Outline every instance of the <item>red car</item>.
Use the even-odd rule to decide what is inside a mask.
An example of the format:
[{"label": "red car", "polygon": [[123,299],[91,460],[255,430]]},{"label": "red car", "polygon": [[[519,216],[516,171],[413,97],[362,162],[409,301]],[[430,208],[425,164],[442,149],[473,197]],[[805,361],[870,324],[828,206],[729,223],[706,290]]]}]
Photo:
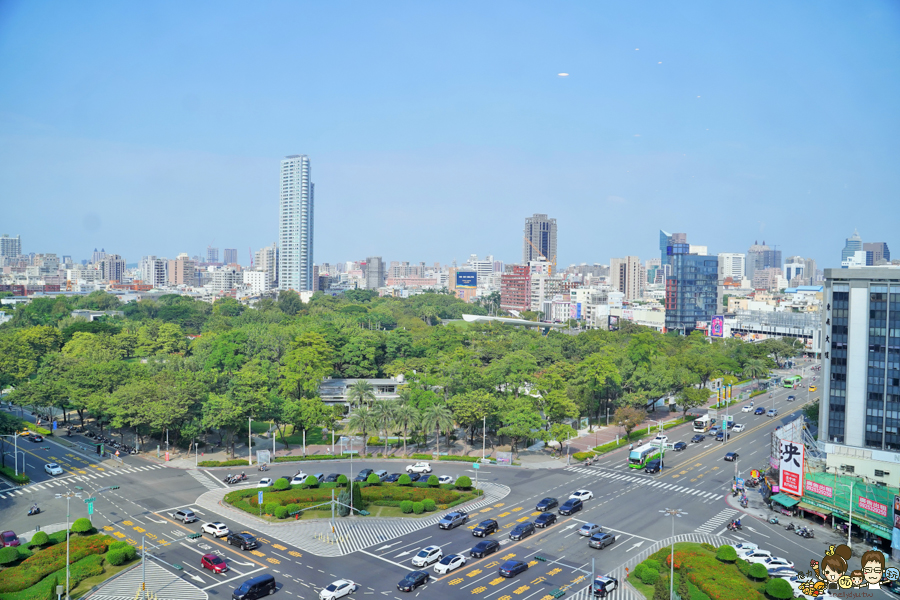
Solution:
[{"label": "red car", "polygon": [[215,573],[223,573],[229,570],[224,558],[214,554],[206,554],[201,557],[201,566],[214,572]]},{"label": "red car", "polygon": [[19,546],[20,542],[16,534],[12,531],[5,531],[0,534],[0,544],[3,547],[12,547]]}]

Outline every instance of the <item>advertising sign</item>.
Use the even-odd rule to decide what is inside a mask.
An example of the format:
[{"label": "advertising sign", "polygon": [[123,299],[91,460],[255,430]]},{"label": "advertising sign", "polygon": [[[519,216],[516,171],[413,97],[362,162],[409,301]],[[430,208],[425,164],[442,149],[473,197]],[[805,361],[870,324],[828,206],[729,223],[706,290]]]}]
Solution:
[{"label": "advertising sign", "polygon": [[859,496],[859,507],[864,510],[875,513],[883,517],[887,516],[888,507],[885,505],[861,496]]},{"label": "advertising sign", "polygon": [[456,273],[456,288],[477,288],[477,272],[464,272],[460,271]]},{"label": "advertising sign", "polygon": [[900,496],[896,495],[894,497],[893,526],[894,528],[900,530]]},{"label": "advertising sign", "polygon": [[825,497],[832,498],[833,496],[833,489],[829,486],[823,485],[811,480],[807,479],[805,482],[805,490]]},{"label": "advertising sign", "polygon": [[709,335],[711,337],[715,337],[722,338],[724,335],[724,316],[720,315],[716,315],[711,318],[711,321]]},{"label": "advertising sign", "polygon": [[803,496],[804,491],[803,482],[803,464],[805,452],[805,447],[801,444],[796,443],[790,440],[781,439],[779,442],[779,486],[783,492],[799,496]]}]

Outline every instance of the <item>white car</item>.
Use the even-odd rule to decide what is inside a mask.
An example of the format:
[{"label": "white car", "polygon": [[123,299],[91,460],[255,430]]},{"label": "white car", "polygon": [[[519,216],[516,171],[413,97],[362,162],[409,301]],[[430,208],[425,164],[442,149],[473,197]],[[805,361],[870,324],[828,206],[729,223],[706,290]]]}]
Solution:
[{"label": "white car", "polygon": [[731,545],[737,552],[739,556],[748,552],[754,550],[758,549],[758,545],[753,543],[747,542],[743,542]]},{"label": "white car", "polygon": [[439,561],[444,557],[440,547],[432,545],[433,546],[428,546],[421,550],[417,555],[412,558],[412,565],[419,567],[426,567],[434,563]]},{"label": "white car", "polygon": [[794,568],[794,563],[784,558],[778,557],[769,557],[771,558],[765,559],[764,563],[767,569],[771,569],[780,567],[784,567],[792,569]]},{"label": "white car", "polygon": [[766,550],[756,549],[744,554],[741,558],[750,563],[764,563],[768,559],[772,557],[771,552]]},{"label": "white car", "polygon": [[301,472],[293,477],[291,481],[291,485],[299,485],[303,484],[308,477],[306,473]]},{"label": "white car", "polygon": [[743,412],[748,413],[753,411],[753,406],[751,405],[746,405],[740,410]]},{"label": "white car", "polygon": [[45,472],[52,476],[58,475],[62,475],[64,472],[62,468],[56,463],[47,463],[44,467]]},{"label": "white car", "polygon": [[256,487],[261,488],[269,487],[273,486],[273,482],[272,478],[262,478],[259,482]]},{"label": "white car", "polygon": [[210,523],[205,523],[201,529],[203,533],[207,533],[216,537],[222,537],[227,536],[230,532],[227,526],[220,522],[212,522]]},{"label": "white car", "polygon": [[735,424],[732,429],[732,433],[739,433],[743,431],[744,429],[744,425],[742,424]]},{"label": "white car", "polygon": [[429,462],[418,462],[413,465],[407,466],[405,471],[408,473],[431,473],[432,469]]},{"label": "white car", "polygon": [[648,443],[652,444],[665,443],[668,441],[668,437],[665,435],[658,435],[650,442]]},{"label": "white car", "polygon": [[445,574],[466,564],[466,556],[459,554],[452,554],[445,557],[434,566],[434,571],[438,574]]},{"label": "white car", "polygon": [[456,478],[452,476],[448,475],[443,475],[438,478],[438,483],[441,484],[450,484],[454,483]]},{"label": "white car", "polygon": [[353,581],[341,579],[334,582],[329,585],[322,590],[319,595],[319,600],[334,600],[348,595],[359,588],[359,585],[353,582]]},{"label": "white car", "polygon": [[570,495],[568,499],[577,499],[583,501],[588,500],[593,498],[592,492],[585,490],[577,490]]},{"label": "white car", "polygon": [[602,532],[602,526],[592,523],[586,523],[577,530],[577,533],[580,535],[589,537],[596,533]]}]

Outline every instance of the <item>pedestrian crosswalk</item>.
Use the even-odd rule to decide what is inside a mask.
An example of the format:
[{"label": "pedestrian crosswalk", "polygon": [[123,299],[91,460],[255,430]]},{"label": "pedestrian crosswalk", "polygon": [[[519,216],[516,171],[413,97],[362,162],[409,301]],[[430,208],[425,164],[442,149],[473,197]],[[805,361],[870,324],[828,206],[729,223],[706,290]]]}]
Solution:
[{"label": "pedestrian crosswalk", "polygon": [[[163,600],[208,600],[208,594],[200,589],[152,561],[146,561],[146,589],[153,593],[153,597]],[[142,585],[143,576],[142,569],[139,565],[109,582],[90,596],[91,600],[134,600]]]},{"label": "pedestrian crosswalk", "polygon": [[694,496],[699,499],[709,500],[722,497],[722,493],[708,492],[688,487],[666,482],[648,477],[638,476],[626,473],[606,471],[594,468],[594,469],[583,467],[573,467],[569,466],[564,470],[604,478],[614,481],[637,483],[641,484],[648,488],[655,488],[669,492],[688,494]]},{"label": "pedestrian crosswalk", "polygon": [[188,474],[209,490],[221,489],[221,486],[217,482],[212,480],[208,474],[205,474],[197,469],[187,469]]},{"label": "pedestrian crosswalk", "polygon": [[696,532],[707,534],[720,527],[727,521],[730,521],[737,511],[733,509],[724,509],[705,523],[697,528]]},{"label": "pedestrian crosswalk", "polygon": [[150,471],[158,469],[165,468],[163,465],[149,465],[142,466],[119,468],[78,475],[65,476],[27,485],[17,488],[12,488],[0,491],[0,499],[8,499],[26,493],[22,490],[29,491],[40,491],[57,488],[66,487],[70,485],[74,482],[84,482],[92,480],[100,480],[108,477],[125,473],[136,473]]}]

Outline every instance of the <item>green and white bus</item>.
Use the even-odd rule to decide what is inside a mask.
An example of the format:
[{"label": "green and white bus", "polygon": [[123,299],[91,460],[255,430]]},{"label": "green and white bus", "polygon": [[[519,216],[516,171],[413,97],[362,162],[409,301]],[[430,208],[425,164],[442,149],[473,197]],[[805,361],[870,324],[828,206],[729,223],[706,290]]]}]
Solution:
[{"label": "green and white bus", "polygon": [[664,456],[664,445],[658,444],[646,444],[632,450],[629,455],[628,460],[628,467],[637,469],[645,468],[649,461],[658,458],[662,459]]},{"label": "green and white bus", "polygon": [[784,388],[792,388],[798,384],[802,381],[802,377],[798,375],[784,378],[783,383]]}]

